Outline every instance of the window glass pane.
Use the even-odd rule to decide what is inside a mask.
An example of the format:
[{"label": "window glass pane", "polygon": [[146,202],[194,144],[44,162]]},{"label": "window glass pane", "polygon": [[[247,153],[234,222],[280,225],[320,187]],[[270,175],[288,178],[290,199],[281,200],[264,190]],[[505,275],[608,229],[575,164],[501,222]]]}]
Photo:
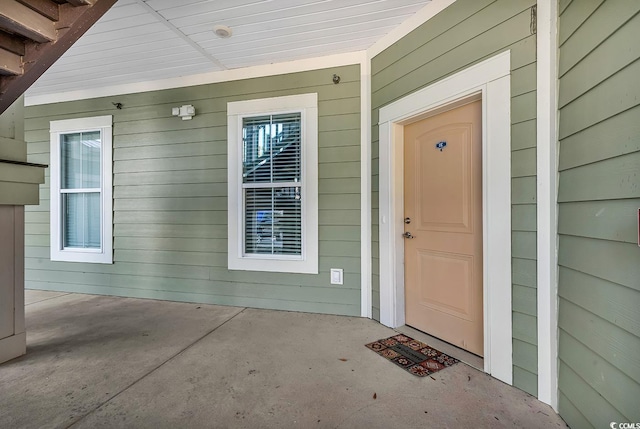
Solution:
[{"label": "window glass pane", "polygon": [[243,118],[243,183],[270,182],[299,182],[301,175],[301,113],[296,113],[278,115]]},{"label": "window glass pane", "polygon": [[281,188],[257,189],[245,189],[245,231],[244,254],[252,254],[301,255],[301,210],[300,187],[283,187]]},{"label": "window glass pane", "polygon": [[100,203],[100,193],[95,192],[93,193],[62,193],[63,232],[63,247],[84,248],[94,248],[98,249],[101,247],[100,238],[100,224],[101,220]]},{"label": "window glass pane", "polygon": [[65,134],[60,136],[61,140],[61,188],[64,189],[80,188],[81,182],[82,159],[80,145],[81,133],[75,134]]},{"label": "window glass pane", "polygon": [[100,152],[101,148],[100,131],[93,131],[89,132],[65,134],[61,135],[61,189],[97,188],[100,188]]}]

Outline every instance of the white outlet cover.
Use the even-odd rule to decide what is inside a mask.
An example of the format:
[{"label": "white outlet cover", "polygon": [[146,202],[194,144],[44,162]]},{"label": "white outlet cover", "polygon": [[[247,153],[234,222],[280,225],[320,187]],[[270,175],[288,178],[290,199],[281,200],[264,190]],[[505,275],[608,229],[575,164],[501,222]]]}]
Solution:
[{"label": "white outlet cover", "polygon": [[333,268],[330,269],[331,277],[331,284],[335,284],[342,285],[343,283],[343,269]]}]

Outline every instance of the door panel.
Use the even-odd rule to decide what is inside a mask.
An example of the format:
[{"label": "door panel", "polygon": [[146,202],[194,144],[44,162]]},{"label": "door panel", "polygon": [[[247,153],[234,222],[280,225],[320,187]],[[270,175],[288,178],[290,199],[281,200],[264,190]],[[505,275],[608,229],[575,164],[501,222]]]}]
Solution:
[{"label": "door panel", "polygon": [[[421,228],[436,231],[463,232],[473,232],[472,228],[473,204],[471,200],[471,179],[470,174],[472,157],[469,136],[471,132],[470,124],[457,127],[441,127],[418,137],[417,145],[418,177],[419,182],[416,190],[420,195],[417,217],[421,224]],[[442,156],[434,156],[435,146],[428,143],[442,141],[450,143],[442,149]],[[434,180],[433,171],[438,171],[438,177]],[[463,144],[452,145],[452,141],[458,141]]]},{"label": "door panel", "polygon": [[471,321],[471,307],[472,295],[466,286],[471,282],[473,259],[467,255],[461,255],[439,252],[418,250],[420,278],[430,278],[430,282],[425,282],[421,290],[421,304],[435,310]]},{"label": "door panel", "polygon": [[413,237],[405,239],[405,304],[407,324],[479,355],[483,355],[482,252],[482,159],[481,102],[477,101],[405,126],[404,130],[405,168],[404,186],[405,216],[411,220],[404,228]]}]

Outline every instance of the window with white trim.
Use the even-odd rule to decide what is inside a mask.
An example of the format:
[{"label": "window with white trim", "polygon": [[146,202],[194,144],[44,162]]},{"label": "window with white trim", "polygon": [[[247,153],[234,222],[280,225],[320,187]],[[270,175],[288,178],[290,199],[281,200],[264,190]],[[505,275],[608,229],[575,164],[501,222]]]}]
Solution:
[{"label": "window with white trim", "polygon": [[105,116],[55,121],[50,121],[50,175],[51,183],[50,206],[51,238],[51,260],[59,261],[99,263],[113,263],[112,224],[112,116]]},{"label": "window with white trim", "polygon": [[228,103],[228,268],[238,270],[313,273],[318,273],[318,235],[317,142],[318,138],[317,97],[316,93]]}]

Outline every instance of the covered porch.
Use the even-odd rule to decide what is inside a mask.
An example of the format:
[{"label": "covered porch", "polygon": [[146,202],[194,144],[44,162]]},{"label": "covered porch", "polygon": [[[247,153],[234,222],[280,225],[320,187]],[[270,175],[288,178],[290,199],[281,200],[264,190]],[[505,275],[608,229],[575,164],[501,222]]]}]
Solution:
[{"label": "covered porch", "polygon": [[561,418],[549,407],[523,391],[507,385],[462,362],[423,378],[417,378],[365,348],[363,344],[393,335],[395,331],[369,319],[235,307],[46,291],[26,290],[27,354],[0,367],[0,427],[12,428],[35,427],[192,427],[320,427],[343,428],[382,427],[510,427],[545,428],[566,427]]}]

